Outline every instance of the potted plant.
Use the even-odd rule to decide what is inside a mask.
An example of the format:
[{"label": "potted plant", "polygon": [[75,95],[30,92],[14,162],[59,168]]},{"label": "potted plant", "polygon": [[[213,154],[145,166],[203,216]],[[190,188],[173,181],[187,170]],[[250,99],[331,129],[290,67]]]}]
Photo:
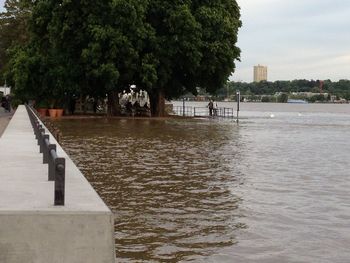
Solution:
[{"label": "potted plant", "polygon": [[64,111],[63,106],[63,100],[61,99],[52,99],[50,105],[49,113],[50,117],[55,118],[60,118],[63,114]]},{"label": "potted plant", "polygon": [[36,108],[37,112],[41,115],[39,116],[45,117],[47,114],[48,105],[47,101],[43,100],[39,101],[36,105]]},{"label": "potted plant", "polygon": [[50,102],[50,107],[48,111],[49,112],[49,116],[52,118],[56,118],[57,116],[57,99],[51,99]]},{"label": "potted plant", "polygon": [[62,116],[64,112],[64,101],[65,101],[63,96],[59,96],[61,97],[57,99],[56,102],[55,109],[56,107],[56,117],[58,118],[62,117]]},{"label": "potted plant", "polygon": [[62,117],[64,110],[63,108],[57,108],[56,111],[56,117],[58,118]]}]

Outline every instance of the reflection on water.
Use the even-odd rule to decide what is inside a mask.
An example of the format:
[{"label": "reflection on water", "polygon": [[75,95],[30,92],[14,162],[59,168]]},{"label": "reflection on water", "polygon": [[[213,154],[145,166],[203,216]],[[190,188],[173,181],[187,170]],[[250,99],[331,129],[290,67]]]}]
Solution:
[{"label": "reflection on water", "polygon": [[195,259],[215,253],[219,248],[233,246],[237,241],[235,237],[237,229],[244,227],[240,220],[241,215],[238,208],[240,204],[240,196],[234,192],[245,180],[240,171],[240,161],[244,153],[244,146],[241,142],[237,125],[231,122],[222,122],[219,126],[211,121],[156,120],[100,120],[66,120],[58,123],[64,134],[63,144],[76,163],[103,199],[115,214],[115,228],[116,250],[118,262],[147,261],[177,262],[183,260]]},{"label": "reflection on water", "polygon": [[[341,263],[350,261],[350,177],[349,173],[350,145],[350,105],[293,105],[281,106],[282,111],[277,111],[276,104],[242,104],[242,120],[239,125],[228,120],[117,120],[65,120],[58,122],[64,134],[64,146],[100,195],[115,213],[115,233],[118,262],[257,262],[324,262]],[[273,111],[274,118],[269,117]]]}]

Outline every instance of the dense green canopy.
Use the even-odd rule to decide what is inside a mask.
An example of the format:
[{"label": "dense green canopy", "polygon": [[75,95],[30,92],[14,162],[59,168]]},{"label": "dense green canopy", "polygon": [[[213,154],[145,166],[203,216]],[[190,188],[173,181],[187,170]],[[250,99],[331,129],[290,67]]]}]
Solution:
[{"label": "dense green canopy", "polygon": [[0,85],[4,82],[3,75],[5,71],[7,64],[9,60],[9,55],[7,54],[7,50],[12,47],[20,45],[25,45],[29,40],[28,27],[28,23],[31,13],[32,1],[28,0],[6,0],[4,6],[7,11],[0,13]]},{"label": "dense green canopy", "polygon": [[173,1],[167,0],[103,0],[99,1],[83,0],[38,0],[34,2],[30,23],[30,42],[24,47],[12,49],[8,74],[17,90],[21,90],[25,94],[33,93],[56,98],[63,94],[76,93],[93,96],[103,96],[107,94],[115,100],[114,94],[135,84],[140,88],[147,90],[151,96],[152,112],[162,116],[161,98],[175,98],[187,92],[196,93],[196,88],[201,87],[212,93],[222,87],[235,69],[235,60],[239,59],[240,51],[236,45],[238,29],[241,25],[239,8],[235,0],[198,1],[194,0]]}]

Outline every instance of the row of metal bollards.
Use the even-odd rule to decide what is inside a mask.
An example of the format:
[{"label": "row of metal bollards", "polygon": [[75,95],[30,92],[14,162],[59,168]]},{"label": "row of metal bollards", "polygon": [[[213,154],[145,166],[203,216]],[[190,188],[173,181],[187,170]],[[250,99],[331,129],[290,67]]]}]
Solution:
[{"label": "row of metal bollards", "polygon": [[50,144],[49,135],[45,134],[45,130],[43,126],[39,121],[38,115],[35,111],[31,106],[26,105],[26,107],[31,123],[33,127],[35,136],[38,142],[40,149],[40,153],[43,153],[43,163],[48,165],[48,181],[54,181],[54,205],[59,206],[64,205],[65,201],[65,159],[57,156],[56,148],[56,144]]}]

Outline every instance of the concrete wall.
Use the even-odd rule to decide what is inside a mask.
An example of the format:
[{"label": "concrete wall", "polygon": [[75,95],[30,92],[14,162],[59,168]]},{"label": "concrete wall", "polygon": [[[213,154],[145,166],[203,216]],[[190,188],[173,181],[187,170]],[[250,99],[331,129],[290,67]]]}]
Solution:
[{"label": "concrete wall", "polygon": [[[20,106],[0,139],[0,263],[76,263],[110,263],[115,261],[114,228],[113,215],[62,148],[57,146],[58,156],[66,158],[66,206],[53,206],[54,190],[53,182],[47,181],[47,165],[42,163],[42,156],[36,143],[29,119],[24,106]],[[54,139],[50,135],[50,142],[55,143]]]},{"label": "concrete wall", "polygon": [[19,213],[9,213],[0,215],[0,262],[5,263],[61,263],[65,262],[76,263],[83,263],[87,262],[96,263],[109,263],[114,262],[114,256],[112,252],[114,248],[111,243],[113,219],[111,215],[76,213],[58,213],[56,214],[39,212],[29,213],[17,212]]}]

